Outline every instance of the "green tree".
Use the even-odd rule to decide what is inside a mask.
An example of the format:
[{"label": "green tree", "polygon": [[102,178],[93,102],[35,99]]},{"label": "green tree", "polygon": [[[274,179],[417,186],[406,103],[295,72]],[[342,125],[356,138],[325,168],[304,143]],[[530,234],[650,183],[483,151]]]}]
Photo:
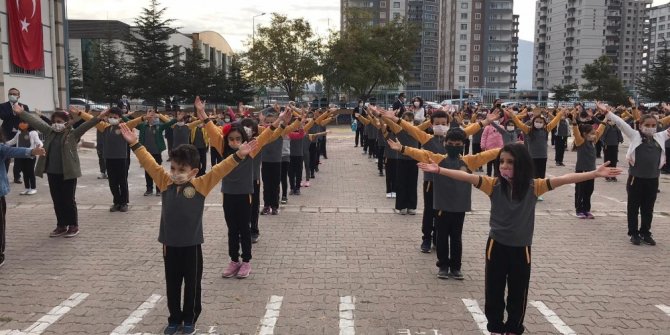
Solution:
[{"label": "green tree", "polygon": [[133,75],[131,80],[135,96],[141,97],[154,103],[155,107],[160,99],[178,93],[180,88],[174,84],[175,72],[175,60],[178,56],[168,42],[171,35],[177,33],[176,29],[171,27],[173,19],[163,19],[166,8],[160,8],[159,0],[151,0],[148,8],[143,8],[142,14],[134,22],[138,33],[130,35],[127,49],[133,60],[131,68]]},{"label": "green tree", "polygon": [[614,66],[611,60],[608,56],[602,56],[591,63],[584,66],[582,77],[587,81],[582,87],[581,97],[585,99],[606,101],[615,105],[625,105],[627,102],[627,94],[620,79],[617,76],[614,70]]},{"label": "green tree", "polygon": [[97,42],[94,46],[93,58],[88,75],[84,77],[84,84],[88,98],[102,102],[107,103],[111,106],[118,100],[120,96],[126,93],[128,89],[128,65],[125,59],[125,55],[118,48],[114,46],[112,40],[106,39]]},{"label": "green tree", "polygon": [[69,97],[83,97],[84,91],[82,76],[82,72],[79,66],[79,63],[75,57],[68,53],[68,67],[69,89]]},{"label": "green tree", "polygon": [[567,101],[574,95],[575,89],[576,91],[579,87],[575,84],[569,84],[565,85],[556,85],[551,88],[551,92],[555,93],[554,94],[554,99],[558,102]]},{"label": "green tree", "polygon": [[244,72],[249,73],[255,84],[280,87],[287,93],[289,99],[293,100],[302,93],[306,84],[313,81],[319,73],[319,60],[322,46],[320,39],[313,33],[310,23],[303,19],[290,20],[285,16],[274,13],[270,26],[258,27],[254,43],[248,43],[252,46],[245,56],[243,63]]},{"label": "green tree", "polygon": [[182,84],[181,96],[190,101],[195,99],[196,96],[207,96],[209,88],[212,83],[212,69],[208,66],[208,62],[204,57],[199,47],[194,43],[193,48],[185,50],[185,62],[175,72],[179,73],[179,80],[176,81]]},{"label": "green tree", "polygon": [[637,82],[641,95],[653,101],[662,102],[667,101],[670,96],[670,50],[668,50],[666,46],[663,50],[659,51],[653,63],[645,74],[640,77]]},{"label": "green tree", "polygon": [[242,64],[238,56],[233,56],[231,62],[227,81],[228,85],[229,98],[226,102],[232,105],[235,105],[240,102],[247,104],[253,100],[255,92],[251,83],[246,77],[243,72]]},{"label": "green tree", "polygon": [[330,38],[322,69],[324,78],[327,86],[338,88],[348,91],[363,99],[369,98],[372,91],[381,86],[396,86],[404,83],[404,79],[409,77],[408,71],[411,65],[411,59],[419,45],[419,30],[417,26],[404,20],[397,18],[383,26],[370,26],[366,21],[360,18],[365,12],[357,11],[346,14],[353,15],[356,19],[349,20],[346,29],[338,33],[333,33]]}]

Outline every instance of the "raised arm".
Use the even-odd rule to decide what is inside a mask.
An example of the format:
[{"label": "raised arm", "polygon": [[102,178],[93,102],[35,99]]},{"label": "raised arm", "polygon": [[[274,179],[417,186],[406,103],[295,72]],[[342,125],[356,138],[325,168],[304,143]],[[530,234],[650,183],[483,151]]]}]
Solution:
[{"label": "raised arm", "polygon": [[547,132],[551,132],[559,123],[563,115],[563,111],[559,111],[549,123],[546,127]]},{"label": "raised arm", "polygon": [[627,123],[622,119],[614,113],[608,112],[605,106],[597,102],[598,109],[604,110],[606,119],[614,121],[617,127],[621,130],[624,135],[630,139],[634,138],[640,134],[635,130]]},{"label": "raised arm", "polygon": [[480,167],[497,158],[499,153],[501,149],[497,148],[498,149],[493,149],[485,151],[475,155],[467,155],[462,157],[463,162],[467,165],[470,171],[474,171]]},{"label": "raised arm", "polygon": [[579,125],[578,127],[577,123],[573,123],[572,127],[574,136],[574,142],[575,146],[581,146],[585,141],[581,134],[579,130]]},{"label": "raised arm", "polygon": [[596,131],[596,142],[600,140],[604,134],[607,127],[606,127],[605,123],[601,123],[598,127]]},{"label": "raised arm", "polygon": [[433,136],[423,131],[418,127],[412,124],[401,119],[397,119],[401,128],[420,143],[423,145],[430,141]]},{"label": "raised arm", "polygon": [[506,110],[506,114],[514,123],[524,134],[528,134],[530,132],[531,128],[527,125],[520,121],[518,117],[514,113],[507,111]]}]

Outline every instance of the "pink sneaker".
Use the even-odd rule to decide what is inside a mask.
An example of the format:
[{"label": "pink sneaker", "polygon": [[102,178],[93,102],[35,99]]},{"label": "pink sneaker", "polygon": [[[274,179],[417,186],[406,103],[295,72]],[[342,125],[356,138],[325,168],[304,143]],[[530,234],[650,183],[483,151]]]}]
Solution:
[{"label": "pink sneaker", "polygon": [[301,185],[300,183],[301,187],[305,187],[305,181],[301,181]]},{"label": "pink sneaker", "polygon": [[304,187],[310,187],[310,181],[305,181]]},{"label": "pink sneaker", "polygon": [[225,278],[230,278],[235,276],[238,272],[239,271],[242,264],[239,262],[231,261],[225,271],[223,272],[222,277]]},{"label": "pink sneaker", "polygon": [[250,275],[251,270],[251,266],[249,262],[242,262],[238,272],[237,273],[237,278],[241,279],[246,278]]}]

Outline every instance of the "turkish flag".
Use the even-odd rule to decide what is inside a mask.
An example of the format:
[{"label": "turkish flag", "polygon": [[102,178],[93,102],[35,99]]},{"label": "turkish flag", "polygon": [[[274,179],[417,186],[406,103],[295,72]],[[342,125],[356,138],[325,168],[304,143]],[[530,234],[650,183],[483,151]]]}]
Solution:
[{"label": "turkish flag", "polygon": [[9,47],[13,64],[25,70],[35,70],[44,68],[44,58],[43,35],[41,16],[41,0],[7,0],[9,39]]}]

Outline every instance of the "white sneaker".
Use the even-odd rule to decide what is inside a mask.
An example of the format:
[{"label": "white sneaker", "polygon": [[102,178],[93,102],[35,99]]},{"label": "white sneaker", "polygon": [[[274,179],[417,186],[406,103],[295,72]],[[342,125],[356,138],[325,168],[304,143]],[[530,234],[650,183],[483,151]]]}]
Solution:
[{"label": "white sneaker", "polygon": [[20,195],[27,195],[30,191],[30,189],[25,189],[24,191],[20,192]]},{"label": "white sneaker", "polygon": [[396,198],[397,196],[396,197],[396,192],[392,192],[392,198]]},{"label": "white sneaker", "polygon": [[386,198],[392,198],[393,197],[393,193],[387,193],[386,196]]},{"label": "white sneaker", "polygon": [[412,215],[416,215],[416,210],[414,209],[407,209],[407,214]]},{"label": "white sneaker", "polygon": [[543,197],[541,196],[540,195],[537,199],[537,201],[544,201]]},{"label": "white sneaker", "polygon": [[408,212],[408,210],[406,209],[401,209],[399,212],[400,215],[406,215]]},{"label": "white sneaker", "polygon": [[30,195],[35,195],[37,192],[37,190],[35,189],[31,189],[25,194]]}]

